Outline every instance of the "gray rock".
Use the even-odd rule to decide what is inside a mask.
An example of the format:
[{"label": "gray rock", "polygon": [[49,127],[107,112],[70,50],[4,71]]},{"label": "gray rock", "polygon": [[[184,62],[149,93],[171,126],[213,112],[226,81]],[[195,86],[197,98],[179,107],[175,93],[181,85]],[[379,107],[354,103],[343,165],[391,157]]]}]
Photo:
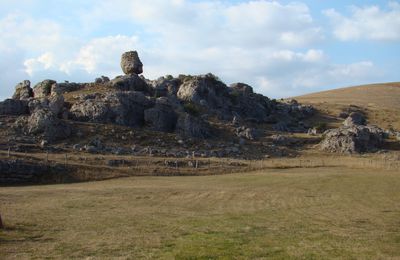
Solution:
[{"label": "gray rock", "polygon": [[365,125],[366,121],[366,119],[364,115],[358,112],[352,112],[348,117],[343,123],[344,126],[350,127],[356,125]]},{"label": "gray rock", "polygon": [[56,83],[52,85],[51,92],[52,93],[62,94],[79,90],[84,88],[85,86],[85,84],[75,83],[71,83],[68,82],[64,83]]},{"label": "gray rock", "polygon": [[12,115],[17,116],[22,115],[29,114],[28,101],[24,100],[12,99],[7,99],[2,102],[0,102],[0,115]]},{"label": "gray rock", "polygon": [[273,143],[273,144],[283,146],[287,146],[295,144],[297,142],[296,139],[287,136],[281,135],[273,135],[272,134],[271,139]]},{"label": "gray rock", "polygon": [[50,95],[52,96],[39,98],[31,99],[28,104],[29,110],[31,114],[38,110],[44,109],[49,110],[55,115],[61,118],[64,111],[64,98],[62,95],[54,94]]},{"label": "gray rock", "polygon": [[33,97],[33,92],[30,86],[30,82],[29,80],[25,80],[21,82],[15,87],[15,92],[12,98],[16,100],[26,100],[32,97]]},{"label": "gray rock", "polygon": [[139,74],[143,73],[143,65],[139,58],[138,53],[135,51],[130,51],[122,54],[121,61],[121,67],[124,73],[128,75],[133,74]]},{"label": "gray rock", "polygon": [[95,83],[99,84],[103,84],[109,82],[110,80],[109,78],[105,76],[101,76],[101,77],[95,79]]},{"label": "gray rock", "polygon": [[113,92],[103,95],[98,94],[87,98],[84,97],[73,105],[70,110],[71,117],[79,121],[86,121],[102,123],[113,123],[128,126],[142,126],[144,122],[144,111],[148,108],[152,107],[152,103],[143,93],[135,91],[129,91],[123,92],[119,91],[117,92]]},{"label": "gray rock", "polygon": [[324,140],[320,143],[321,149],[329,152],[346,153],[352,153],[373,152],[377,150],[382,144],[384,140],[384,132],[380,128],[373,126],[353,125],[349,127],[343,127],[326,131],[324,134]]},{"label": "gray rock", "polygon": [[208,123],[202,120],[187,113],[183,113],[185,114],[180,115],[177,123],[176,129],[177,133],[188,137],[203,138],[207,138],[212,136],[212,133],[211,128]]},{"label": "gray rock", "polygon": [[345,118],[349,117],[349,113],[342,111],[344,112],[340,112],[338,116],[340,117],[338,118],[347,119]]},{"label": "gray rock", "polygon": [[117,89],[117,90],[126,91],[134,91],[149,92],[149,88],[145,80],[135,74],[130,74],[132,75],[127,75],[118,77],[110,81],[111,86]]},{"label": "gray rock", "polygon": [[242,83],[233,83],[235,84],[231,84],[230,87],[235,93],[242,95],[248,95],[253,94],[253,88],[250,86],[246,84]]},{"label": "gray rock", "polygon": [[166,77],[161,77],[156,80],[152,81],[149,81],[148,84],[149,85],[153,88],[153,90],[155,97],[161,97],[169,95],[172,96],[176,96],[180,85],[182,81],[176,78]]},{"label": "gray rock", "polygon": [[258,138],[258,133],[255,129],[251,128],[248,128],[243,126],[241,127],[236,128],[236,135],[239,137],[244,138],[250,140],[254,140]]},{"label": "gray rock", "polygon": [[153,129],[153,130],[165,132],[174,132],[177,121],[177,115],[174,111],[172,107],[169,103],[167,98],[162,97],[157,99],[155,107],[148,109],[144,111],[144,116],[145,124]]},{"label": "gray rock", "polygon": [[309,128],[307,134],[313,136],[317,135],[318,133],[318,129],[314,127],[315,128]]},{"label": "gray rock", "polygon": [[209,109],[215,109],[224,107],[228,106],[230,102],[228,98],[228,89],[225,84],[218,80],[215,76],[211,74],[196,76],[190,78],[186,80],[181,84],[177,93],[178,98],[184,101],[189,102],[200,105],[205,101]]},{"label": "gray rock", "polygon": [[52,87],[56,82],[57,81],[47,79],[35,85],[33,89],[35,99],[36,98],[41,98],[49,96],[51,93]]},{"label": "gray rock", "polygon": [[41,135],[45,141],[53,141],[59,139],[63,139],[71,135],[71,127],[67,124],[58,119],[50,110],[44,109],[40,109],[33,112],[27,121],[27,133],[35,135]]},{"label": "gray rock", "polygon": [[49,97],[48,101],[49,100],[48,106],[51,112],[58,116],[59,114],[60,116],[63,111],[64,105],[64,99],[63,95],[53,94]]}]

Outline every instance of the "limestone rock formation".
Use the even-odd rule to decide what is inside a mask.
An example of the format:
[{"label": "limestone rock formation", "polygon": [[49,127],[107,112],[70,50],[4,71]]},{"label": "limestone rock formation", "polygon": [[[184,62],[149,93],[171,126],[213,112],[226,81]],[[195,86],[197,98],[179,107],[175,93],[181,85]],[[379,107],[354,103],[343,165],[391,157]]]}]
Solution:
[{"label": "limestone rock formation", "polygon": [[356,125],[365,125],[366,121],[365,116],[359,112],[352,112],[346,119],[343,123],[344,126],[350,127]]},{"label": "limestone rock formation", "polygon": [[151,107],[152,103],[149,98],[145,96],[142,92],[134,91],[119,91],[105,94],[106,95],[98,94],[85,96],[71,107],[70,111],[72,118],[81,121],[86,121],[102,123],[113,123],[128,126],[142,126],[144,122],[144,110]]},{"label": "limestone rock formation", "polygon": [[235,83],[230,85],[230,88],[235,91],[235,92],[239,94],[246,95],[253,94],[253,88],[250,86],[246,84],[242,83]]},{"label": "limestone rock formation", "polygon": [[[386,136],[385,132],[378,127],[370,125],[360,125],[352,124],[347,126],[345,125],[339,128],[335,129],[327,130],[324,134],[324,138],[320,144],[322,150],[330,152],[345,153],[353,153],[374,152],[378,150],[383,143]],[[349,118],[345,120],[348,122],[351,120]]]},{"label": "limestone rock formation", "polygon": [[2,102],[0,102],[0,115],[12,115],[16,116],[28,114],[29,113],[28,102],[27,100],[11,99],[7,99]]},{"label": "limestone rock formation", "polygon": [[41,98],[49,96],[51,93],[52,87],[56,82],[57,81],[47,79],[41,82],[40,82],[34,86],[33,90],[35,98]]},{"label": "limestone rock formation", "polygon": [[95,79],[95,83],[99,84],[103,84],[109,82],[110,80],[109,78],[105,76],[101,76],[101,77]]},{"label": "limestone rock formation", "polygon": [[130,74],[132,75],[127,75],[118,77],[110,81],[111,86],[118,90],[125,91],[136,91],[149,92],[149,89],[147,84],[145,80],[142,79],[142,78],[135,74]]},{"label": "limestone rock formation", "polygon": [[144,116],[145,124],[152,129],[157,131],[168,132],[174,132],[177,121],[177,115],[174,111],[172,106],[169,102],[167,98],[162,97],[157,99],[154,107],[144,111]]},{"label": "limestone rock formation", "polygon": [[38,109],[30,115],[30,116],[27,120],[26,129],[29,134],[41,136],[44,140],[49,141],[53,141],[59,139],[63,139],[71,135],[71,127],[67,124],[63,122],[54,115],[50,110],[44,109]]},{"label": "limestone rock formation", "polygon": [[128,75],[135,74],[139,74],[143,73],[143,65],[140,59],[139,58],[137,51],[130,51],[122,54],[121,61],[121,67],[124,73]]},{"label": "limestone rock formation", "polygon": [[254,140],[258,138],[258,134],[256,130],[252,128],[248,128],[243,126],[241,127],[236,128],[236,135],[239,137],[244,138],[250,140]]},{"label": "limestone rock formation", "polygon": [[187,137],[203,138],[207,138],[212,136],[212,133],[210,125],[206,122],[204,121],[200,118],[195,117],[187,113],[183,113],[185,114],[180,115],[176,127],[177,133]]},{"label": "limestone rock formation", "polygon": [[15,92],[12,98],[18,100],[26,100],[32,97],[33,97],[33,92],[30,86],[30,84],[31,84],[29,80],[25,80],[21,82],[15,87]]}]

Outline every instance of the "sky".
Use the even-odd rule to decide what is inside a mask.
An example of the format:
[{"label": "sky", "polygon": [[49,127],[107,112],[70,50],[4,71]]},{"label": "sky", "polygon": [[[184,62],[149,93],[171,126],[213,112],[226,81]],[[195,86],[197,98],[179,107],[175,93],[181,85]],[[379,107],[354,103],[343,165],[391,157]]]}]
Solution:
[{"label": "sky", "polygon": [[17,83],[29,78],[33,85],[45,79],[52,79],[62,82],[90,82],[102,75],[112,78],[121,74],[120,59],[122,52],[136,49],[144,65],[144,77],[154,79],[164,75],[195,74],[213,73],[226,83],[243,82],[252,86],[256,91],[273,98],[289,97],[338,87],[379,82],[400,81],[400,1],[365,1],[302,0],[298,1],[234,0],[87,0],[83,1],[69,0],[48,1],[42,0],[0,0],[0,101],[11,96]]}]

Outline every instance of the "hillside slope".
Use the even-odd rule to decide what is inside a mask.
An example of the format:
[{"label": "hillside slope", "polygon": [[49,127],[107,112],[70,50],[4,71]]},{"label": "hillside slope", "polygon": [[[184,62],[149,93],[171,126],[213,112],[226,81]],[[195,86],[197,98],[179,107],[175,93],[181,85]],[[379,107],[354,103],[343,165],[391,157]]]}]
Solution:
[{"label": "hillside slope", "polygon": [[295,99],[304,104],[311,104],[321,111],[321,112],[331,116],[336,117],[343,111],[347,111],[353,109],[358,109],[364,112],[367,116],[370,123],[386,128],[392,127],[396,129],[400,129],[400,100],[400,82],[394,82],[392,83],[388,83],[365,85],[343,88],[308,94],[306,95],[295,97]]}]

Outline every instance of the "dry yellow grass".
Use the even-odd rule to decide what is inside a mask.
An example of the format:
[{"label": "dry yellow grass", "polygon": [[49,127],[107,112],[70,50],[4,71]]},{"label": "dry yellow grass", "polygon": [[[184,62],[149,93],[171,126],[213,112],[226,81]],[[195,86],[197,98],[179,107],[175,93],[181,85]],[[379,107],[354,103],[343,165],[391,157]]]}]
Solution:
[{"label": "dry yellow grass", "polygon": [[295,97],[300,103],[311,104],[330,115],[337,116],[343,109],[353,105],[360,107],[365,110],[370,122],[387,128],[391,126],[397,129],[400,129],[400,101],[400,83],[397,82],[391,83],[365,85],[331,90]]},{"label": "dry yellow grass", "polygon": [[400,259],[400,174],[398,170],[359,169],[340,167],[272,169],[249,173],[218,176],[180,177],[135,177],[98,182],[62,185],[0,188],[0,209],[7,229],[0,231],[0,259],[7,259],[163,259],[347,259]]}]

